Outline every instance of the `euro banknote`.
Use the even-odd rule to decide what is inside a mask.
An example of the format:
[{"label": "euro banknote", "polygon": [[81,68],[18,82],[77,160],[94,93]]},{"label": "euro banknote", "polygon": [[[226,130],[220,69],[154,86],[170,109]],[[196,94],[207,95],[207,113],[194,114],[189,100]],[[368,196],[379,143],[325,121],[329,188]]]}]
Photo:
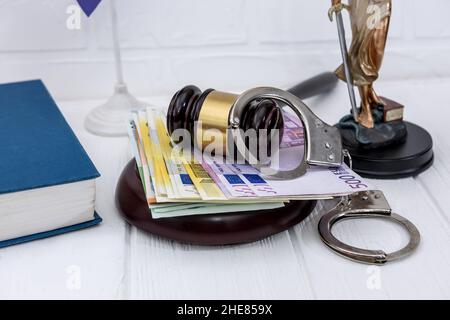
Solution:
[{"label": "euro banknote", "polygon": [[[306,174],[300,177],[284,180],[272,179],[261,174],[258,170],[247,164],[230,164],[225,162],[221,159],[211,159],[203,155],[203,164],[210,172],[210,176],[216,179],[216,184],[222,188],[223,193],[229,195],[228,199],[233,200],[245,198],[294,200],[309,199],[323,199],[345,195],[358,191],[365,191],[373,189],[371,185],[345,165],[336,168],[318,167],[312,167],[308,169]],[[293,158],[298,154],[296,153]]]},{"label": "euro banknote", "polygon": [[280,208],[284,206],[284,202],[270,202],[271,203],[237,204],[232,203],[230,204],[220,204],[203,206],[187,208],[182,210],[175,210],[164,212],[152,211],[152,217],[155,219],[171,218],[176,217],[196,215],[209,215],[221,213],[238,212],[247,212],[265,210],[275,209]]},{"label": "euro banknote", "polygon": [[153,150],[154,148],[151,140],[149,134],[149,129],[146,117],[146,112],[144,115],[142,110],[132,113],[135,120],[137,127],[140,140],[143,146],[152,180],[152,184],[155,191],[155,195],[158,202],[162,202],[167,196],[166,186],[163,179],[161,174],[155,164],[155,158]]},{"label": "euro banknote", "polygon": [[149,174],[148,164],[146,160],[146,156],[144,152],[135,121],[138,121],[138,114],[132,114],[128,124],[128,131],[132,153],[135,158],[144,191],[146,195],[151,215],[155,219],[191,215],[206,214],[223,213],[243,210],[247,211],[260,210],[265,210],[284,206],[283,202],[257,203],[231,204],[227,203],[218,204],[218,203],[197,202],[185,203],[168,203],[164,201],[163,203],[157,203]]},{"label": "euro banknote", "polygon": [[140,175],[143,186],[144,192],[146,196],[148,205],[155,204],[156,200],[155,194],[152,183],[151,184],[149,169],[145,153],[142,146],[137,129],[137,126],[134,119],[131,117],[128,122],[128,131],[132,153],[136,160],[137,167]]},{"label": "euro banknote", "polygon": [[288,148],[295,147],[304,146],[304,128],[302,123],[299,118],[295,115],[289,112],[283,112],[284,127],[282,139],[280,146],[280,148]]},{"label": "euro banknote", "polygon": [[168,198],[181,199],[187,200],[188,199],[200,200],[201,198],[182,162],[171,149],[173,149],[171,139],[165,126],[165,120],[163,115],[155,110],[147,109],[147,115],[149,126],[155,128],[156,136],[154,139],[161,152],[166,169],[169,175],[170,182],[174,193],[173,197]]}]

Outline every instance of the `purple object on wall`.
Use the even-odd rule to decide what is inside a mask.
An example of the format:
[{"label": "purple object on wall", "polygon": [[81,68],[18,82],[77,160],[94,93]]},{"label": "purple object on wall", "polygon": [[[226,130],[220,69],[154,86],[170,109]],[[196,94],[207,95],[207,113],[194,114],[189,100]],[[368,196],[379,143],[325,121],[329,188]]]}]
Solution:
[{"label": "purple object on wall", "polygon": [[85,14],[89,17],[95,10],[102,0],[77,0],[78,3],[82,9]]}]

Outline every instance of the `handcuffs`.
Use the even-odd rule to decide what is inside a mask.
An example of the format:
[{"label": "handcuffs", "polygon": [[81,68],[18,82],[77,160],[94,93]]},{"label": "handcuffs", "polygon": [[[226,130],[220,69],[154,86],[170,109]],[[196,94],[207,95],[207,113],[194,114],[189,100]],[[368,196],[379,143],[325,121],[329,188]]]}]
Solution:
[{"label": "handcuffs", "polygon": [[[399,260],[411,254],[418,246],[420,242],[420,234],[417,228],[409,221],[403,217],[393,212],[382,191],[374,191],[358,192],[342,198],[338,205],[322,217],[319,222],[318,228],[322,241],[331,249],[335,252],[347,258],[361,263],[381,265],[391,261]],[[335,237],[332,233],[333,225],[340,221],[347,219],[357,219],[360,218],[387,218],[403,226],[408,232],[410,236],[410,241],[405,247],[392,253],[386,253],[381,250],[370,250],[353,247],[342,242]]]},{"label": "handcuffs", "polygon": [[[306,173],[307,168],[311,165],[333,167],[341,165],[348,156],[350,168],[352,167],[351,158],[347,150],[343,149],[340,134],[337,128],[326,124],[320,119],[297,97],[283,90],[266,87],[249,90],[240,95],[234,103],[229,114],[230,131],[238,151],[255,167],[270,178],[279,179],[293,179]],[[320,219],[318,229],[321,239],[330,249],[344,257],[361,263],[381,265],[385,263],[403,258],[413,253],[420,243],[420,234],[417,228],[408,220],[392,211],[382,191],[368,191],[355,193],[342,197],[337,205]],[[255,99],[272,99],[285,104],[297,115],[304,125],[305,137],[305,156],[300,164],[294,169],[286,171],[274,171],[267,166],[259,163],[258,158],[247,150],[239,123],[246,106]],[[381,250],[370,250],[353,247],[338,240],[332,233],[332,228],[337,222],[347,219],[357,219],[359,218],[384,218],[389,219],[403,226],[409,234],[411,240],[404,248],[392,253],[386,253]]]},{"label": "handcuffs", "polygon": [[[232,107],[229,116],[229,121],[230,125],[229,132],[232,137],[229,141],[235,145],[239,153],[253,166],[272,179],[291,179],[299,177],[305,174],[309,165],[332,167],[340,166],[343,161],[342,143],[340,134],[338,129],[325,123],[312,112],[301,99],[286,91],[279,89],[267,87],[261,87],[248,90],[239,96]],[[285,171],[276,171],[270,168],[270,164],[261,164],[256,155],[251,154],[245,144],[243,133],[239,126],[242,117],[247,105],[257,99],[269,99],[283,103],[293,111],[303,123],[305,135],[305,155],[302,160],[296,168]]]}]

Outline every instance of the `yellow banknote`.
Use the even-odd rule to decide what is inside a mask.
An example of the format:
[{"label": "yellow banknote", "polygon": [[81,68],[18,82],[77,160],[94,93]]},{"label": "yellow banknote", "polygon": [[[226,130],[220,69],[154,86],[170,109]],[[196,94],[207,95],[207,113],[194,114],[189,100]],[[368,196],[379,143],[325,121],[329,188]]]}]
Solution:
[{"label": "yellow banknote", "polygon": [[158,160],[156,152],[154,152],[155,146],[154,148],[153,142],[150,138],[150,132],[148,124],[145,109],[144,111],[140,111],[135,114],[135,118],[137,119],[139,135],[142,143],[147,160],[151,177],[151,181],[153,185],[155,191],[155,195],[158,202],[166,200],[167,196],[170,192],[167,188],[167,186],[163,177],[163,172],[161,172],[160,167],[155,164]]},{"label": "yellow banknote", "polygon": [[[202,200],[215,201],[222,201],[227,200],[227,198],[215,182],[204,169],[200,163],[192,156],[189,160],[180,153],[172,152],[171,141],[164,124],[164,118],[160,116],[155,120],[153,117],[151,122],[156,121],[153,125],[159,127],[161,132],[162,140],[165,141],[165,146],[163,152],[160,153],[165,154],[170,157],[178,164],[182,164],[184,170],[188,175],[195,188]],[[158,138],[159,148],[163,148]],[[151,114],[151,109],[146,111]]]},{"label": "yellow banknote", "polygon": [[128,121],[128,131],[132,152],[135,158],[138,169],[140,175],[144,190],[147,200],[149,206],[156,203],[156,199],[155,194],[150,178],[149,168],[143,148],[139,138],[139,135],[137,131],[137,126],[133,118]]},{"label": "yellow banknote", "polygon": [[203,200],[227,200],[227,198],[224,194],[219,187],[205,170],[199,162],[193,158],[189,160],[184,159],[183,163],[192,181],[200,195]]},{"label": "yellow banknote", "polygon": [[157,133],[162,154],[168,170],[173,189],[175,191],[177,199],[194,200],[200,200],[201,198],[197,190],[183,164],[181,160],[173,150],[172,142],[165,125],[165,118],[162,113],[151,110],[147,110],[147,115],[149,119],[149,123],[154,123]]},{"label": "yellow banknote", "polygon": [[161,151],[161,147],[154,122],[149,120],[147,116],[147,112],[143,110],[139,112],[139,118],[142,123],[146,123],[146,125],[148,132],[144,139],[148,139],[148,144],[153,161],[153,165],[155,169],[155,174],[157,178],[156,184],[159,186],[161,183],[166,192],[165,196],[169,198],[176,198],[176,194],[171,183],[168,169],[164,160],[163,155]]}]

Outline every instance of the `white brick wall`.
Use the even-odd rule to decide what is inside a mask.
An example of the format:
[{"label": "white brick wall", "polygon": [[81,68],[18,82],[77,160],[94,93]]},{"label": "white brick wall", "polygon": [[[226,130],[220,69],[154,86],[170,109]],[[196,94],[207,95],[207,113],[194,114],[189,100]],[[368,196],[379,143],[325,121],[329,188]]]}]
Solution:
[{"label": "white brick wall", "polygon": [[[331,1],[323,0],[117,0],[126,79],[132,91],[138,95],[169,94],[187,84],[231,90],[240,90],[256,85],[270,85],[286,87],[316,73],[334,69],[339,63],[339,51],[335,24],[329,23],[326,13]],[[90,18],[82,18],[81,30],[71,31],[66,28],[66,8],[76,0],[1,0],[0,5],[0,83],[35,78],[43,78],[55,96],[61,99],[105,97],[110,94],[114,80],[110,35],[109,0],[105,0]],[[450,0],[393,0],[393,19],[388,48],[380,81],[437,77],[450,77],[450,24],[448,20]]]}]

